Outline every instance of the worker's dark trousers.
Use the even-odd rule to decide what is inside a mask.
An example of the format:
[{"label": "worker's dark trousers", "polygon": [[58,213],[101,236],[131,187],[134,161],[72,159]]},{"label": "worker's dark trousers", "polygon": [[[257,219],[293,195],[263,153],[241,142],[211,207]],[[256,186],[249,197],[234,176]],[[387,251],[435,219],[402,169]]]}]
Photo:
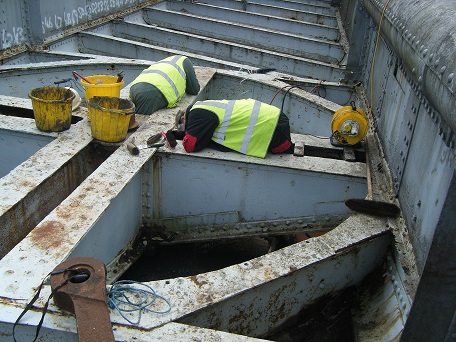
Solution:
[{"label": "worker's dark trousers", "polygon": [[135,104],[135,112],[138,114],[144,114],[149,115],[160,109],[167,107],[168,103],[164,95],[156,87],[151,84],[145,82],[141,82],[133,85],[130,89],[130,97],[131,101]]}]

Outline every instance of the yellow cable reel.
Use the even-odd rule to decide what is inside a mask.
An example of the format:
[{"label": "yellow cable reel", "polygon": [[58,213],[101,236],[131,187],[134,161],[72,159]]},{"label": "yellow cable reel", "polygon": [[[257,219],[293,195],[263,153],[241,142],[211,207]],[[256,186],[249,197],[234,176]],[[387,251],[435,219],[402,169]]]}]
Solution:
[{"label": "yellow cable reel", "polygon": [[337,142],[343,145],[354,145],[361,141],[366,136],[368,129],[368,121],[363,111],[355,106],[355,103],[352,101],[350,106],[343,107],[336,111],[332,119],[331,126],[332,136]]}]

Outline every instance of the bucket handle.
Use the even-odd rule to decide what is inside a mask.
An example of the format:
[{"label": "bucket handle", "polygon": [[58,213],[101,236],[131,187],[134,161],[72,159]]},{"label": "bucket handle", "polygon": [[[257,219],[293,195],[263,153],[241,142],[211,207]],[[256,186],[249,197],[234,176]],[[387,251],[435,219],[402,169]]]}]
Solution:
[{"label": "bucket handle", "polygon": [[101,84],[114,78],[118,78],[118,76],[116,75],[111,75],[111,76],[103,80],[98,80],[100,81],[95,82],[96,85]]},{"label": "bucket handle", "polygon": [[69,82],[73,79],[70,78],[66,78],[68,79],[64,79],[57,81],[54,82],[55,85],[59,85],[63,83]]},{"label": "bucket handle", "polygon": [[[64,97],[64,101],[66,101],[73,98],[71,97],[75,96],[74,95],[70,88],[72,87],[70,87],[68,88],[69,92],[66,92],[65,96]],[[70,82],[70,85],[72,80],[71,78],[66,78],[68,79],[64,79],[56,81],[53,83],[58,86],[59,88],[60,84]]]},{"label": "bucket handle", "polygon": [[[115,112],[119,114],[129,115],[134,114],[135,114],[135,111],[133,110],[128,112],[120,111],[113,109],[108,109]],[[91,106],[98,110],[106,110],[107,108],[101,106],[97,103],[90,103]]]},{"label": "bucket handle", "polygon": [[122,76],[123,70],[116,75],[112,75],[106,79],[97,81],[95,84],[103,84],[105,82],[114,78],[116,78],[116,82],[114,83],[120,83],[124,77]]}]

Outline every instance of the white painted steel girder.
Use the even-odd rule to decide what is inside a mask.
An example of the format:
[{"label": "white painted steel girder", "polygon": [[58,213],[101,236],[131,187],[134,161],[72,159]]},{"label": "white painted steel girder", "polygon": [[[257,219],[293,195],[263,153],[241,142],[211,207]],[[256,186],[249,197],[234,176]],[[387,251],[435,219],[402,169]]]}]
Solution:
[{"label": "white painted steel girder", "polygon": [[[362,215],[354,215],[332,231],[322,236],[293,245],[259,258],[212,272],[185,277],[148,282],[156,293],[166,298],[172,304],[172,310],[166,314],[160,315],[149,313],[143,315],[138,327],[129,326],[117,311],[111,310],[110,315],[116,340],[121,340],[121,336],[141,336],[145,338],[154,336],[165,331],[175,338],[179,335],[184,342],[196,333],[219,335],[224,335],[223,331],[250,336],[265,336],[294,315],[323,296],[333,294],[344,288],[356,285],[383,260],[391,242],[391,238],[386,220]],[[49,310],[43,325],[43,333],[51,342],[63,336],[73,338],[76,329],[74,315],[62,312],[51,303]],[[21,312],[26,298],[25,293],[16,292],[14,299],[7,299],[18,285],[2,283],[0,290],[1,298],[0,305],[4,313],[0,330],[5,336],[10,336],[13,323]],[[41,314],[39,310],[33,309],[17,329],[20,336],[31,335]],[[38,285],[39,277],[29,278],[34,271],[29,268],[21,278],[16,269],[8,268],[2,263],[0,271],[4,274],[15,274],[18,282],[23,277],[31,280]],[[36,305],[43,305],[51,290],[47,285]],[[172,322],[185,324],[188,328],[177,326]],[[227,335],[235,341],[237,336]]]}]

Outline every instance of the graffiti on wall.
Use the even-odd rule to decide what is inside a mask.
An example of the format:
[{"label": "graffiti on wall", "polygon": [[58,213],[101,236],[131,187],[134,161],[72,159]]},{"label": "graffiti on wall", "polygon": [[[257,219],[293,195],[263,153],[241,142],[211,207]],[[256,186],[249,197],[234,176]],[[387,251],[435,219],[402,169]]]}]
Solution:
[{"label": "graffiti on wall", "polygon": [[6,30],[2,29],[1,43],[1,47],[2,49],[9,48],[16,45],[19,45],[25,42],[25,33],[23,28],[21,27],[13,27],[11,31]]},{"label": "graffiti on wall", "polygon": [[[99,1],[95,1],[90,4],[85,6],[66,9],[62,13],[43,16],[41,21],[42,31],[43,35],[76,26],[83,23],[99,18],[104,15],[115,12],[115,11],[135,4],[139,2],[138,0],[101,0]],[[26,43],[27,39],[26,29],[23,27],[13,27],[10,29],[2,29],[1,36],[1,50],[6,49]],[[66,1],[64,5],[68,5]]]},{"label": "graffiti on wall", "polygon": [[49,32],[71,27],[76,26],[80,23],[83,23],[98,18],[103,15],[109,13],[137,2],[137,0],[100,0],[85,6],[63,11],[63,15],[44,16],[42,23],[43,35]]}]

